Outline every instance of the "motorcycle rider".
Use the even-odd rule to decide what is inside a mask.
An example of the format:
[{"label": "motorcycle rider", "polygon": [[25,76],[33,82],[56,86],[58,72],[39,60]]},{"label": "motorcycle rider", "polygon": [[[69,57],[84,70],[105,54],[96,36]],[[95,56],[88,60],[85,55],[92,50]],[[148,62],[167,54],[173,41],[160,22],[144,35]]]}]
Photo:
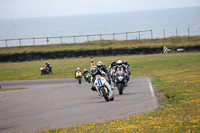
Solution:
[{"label": "motorcycle rider", "polygon": [[100,61],[98,61],[97,64],[98,69],[99,69],[104,72],[106,73],[107,81],[108,79],[109,84],[111,84],[110,75],[108,68]]},{"label": "motorcycle rider", "polygon": [[117,65],[116,62],[116,60],[112,60],[112,62],[109,68],[112,69]]},{"label": "motorcycle rider", "polygon": [[129,77],[131,74],[131,68],[127,61],[128,60],[123,60],[123,64],[126,66],[128,73],[129,71]]},{"label": "motorcycle rider", "polygon": [[[91,80],[92,84],[93,82],[91,89],[91,90],[96,91],[97,91],[94,85],[94,83],[96,79],[95,80],[96,75],[100,75],[104,77],[106,74],[103,70],[101,70],[97,67],[96,66],[92,66],[90,69],[92,77]],[[112,92],[111,88],[107,88],[111,91]]]},{"label": "motorcycle rider", "polygon": [[119,70],[123,69],[123,70],[126,74],[126,78],[128,82],[129,80],[129,78],[127,69],[125,65],[124,65],[122,60],[118,60],[117,63],[116,67],[114,68],[115,72],[115,73]]},{"label": "motorcycle rider", "polygon": [[76,72],[79,72],[77,71],[81,72],[80,68],[77,68],[74,75],[75,75],[75,79],[77,79],[76,74]]},{"label": "motorcycle rider", "polygon": [[110,72],[111,77],[114,83],[114,79],[115,77],[113,72],[112,69],[114,69],[117,64],[116,65],[116,60],[113,59],[111,65],[109,66]]},{"label": "motorcycle rider", "polygon": [[52,75],[52,68],[50,64],[51,63],[46,62],[45,65],[46,68],[49,74],[50,72]]},{"label": "motorcycle rider", "polygon": [[84,71],[83,75],[85,79],[86,82],[90,83],[92,82],[88,79],[89,78],[85,76],[89,73],[89,70],[88,72],[85,68]]}]

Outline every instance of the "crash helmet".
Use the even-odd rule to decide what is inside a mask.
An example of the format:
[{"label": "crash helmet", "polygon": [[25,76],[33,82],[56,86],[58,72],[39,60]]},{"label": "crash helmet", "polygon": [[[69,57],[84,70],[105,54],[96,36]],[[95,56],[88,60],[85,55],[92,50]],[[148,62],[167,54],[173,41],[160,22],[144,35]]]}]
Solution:
[{"label": "crash helmet", "polygon": [[121,61],[123,60],[118,60],[117,63],[117,65],[121,66],[123,62]]},{"label": "crash helmet", "polygon": [[97,67],[100,68],[104,65],[101,61],[98,61],[97,63]]},{"label": "crash helmet", "polygon": [[96,74],[97,72],[97,67],[96,66],[92,66],[90,69],[90,70],[92,74]]},{"label": "crash helmet", "polygon": [[48,65],[47,61],[45,64],[46,65]]},{"label": "crash helmet", "polygon": [[112,63],[116,63],[116,60],[112,60]]},{"label": "crash helmet", "polygon": [[123,64],[127,64],[127,60],[123,60]]},{"label": "crash helmet", "polygon": [[77,68],[77,71],[80,71],[80,68]]},{"label": "crash helmet", "polygon": [[88,70],[84,69],[84,72]]}]

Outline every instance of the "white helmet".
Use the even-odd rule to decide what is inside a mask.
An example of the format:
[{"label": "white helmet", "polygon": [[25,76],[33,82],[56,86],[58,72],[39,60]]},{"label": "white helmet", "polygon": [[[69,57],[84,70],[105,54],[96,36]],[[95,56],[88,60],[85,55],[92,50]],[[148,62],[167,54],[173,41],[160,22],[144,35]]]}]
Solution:
[{"label": "white helmet", "polygon": [[80,71],[80,68],[77,68],[77,71]]},{"label": "white helmet", "polygon": [[118,60],[117,63],[117,65],[122,65],[122,60]]},{"label": "white helmet", "polygon": [[97,67],[100,68],[103,66],[103,63],[100,61],[97,62]]}]

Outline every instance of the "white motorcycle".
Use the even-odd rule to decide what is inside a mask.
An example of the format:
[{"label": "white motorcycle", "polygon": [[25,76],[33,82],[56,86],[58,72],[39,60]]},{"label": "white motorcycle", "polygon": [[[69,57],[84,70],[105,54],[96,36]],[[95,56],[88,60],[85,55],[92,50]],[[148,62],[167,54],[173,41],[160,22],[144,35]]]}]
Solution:
[{"label": "white motorcycle", "polygon": [[110,84],[109,84],[105,78],[99,75],[96,75],[95,78],[96,80],[94,81],[94,85],[98,93],[103,97],[104,97],[104,98],[107,102],[115,100],[114,99],[114,93],[112,92]]}]

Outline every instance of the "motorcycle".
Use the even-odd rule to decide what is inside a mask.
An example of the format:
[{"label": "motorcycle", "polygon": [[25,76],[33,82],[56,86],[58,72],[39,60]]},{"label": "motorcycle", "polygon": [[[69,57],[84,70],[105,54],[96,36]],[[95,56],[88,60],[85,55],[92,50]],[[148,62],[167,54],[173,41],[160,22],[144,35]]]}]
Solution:
[{"label": "motorcycle", "polygon": [[123,94],[123,90],[127,87],[127,84],[126,75],[124,71],[119,71],[116,73],[115,80],[115,85],[118,89],[119,93],[119,95],[122,95]]},{"label": "motorcycle", "polygon": [[84,76],[86,82],[91,83],[91,74],[90,73],[86,73]]},{"label": "motorcycle", "polygon": [[52,74],[52,70],[51,72],[47,67],[43,66],[40,68],[41,74],[41,75],[48,74]]},{"label": "motorcycle", "polygon": [[77,79],[79,84],[81,84],[82,76],[81,72],[79,71],[77,71],[76,74],[76,79]]},{"label": "motorcycle", "polygon": [[111,89],[111,87],[107,80],[103,77],[99,75],[96,75],[95,78],[96,80],[94,81],[94,85],[98,93],[103,97],[104,97],[104,98],[107,102],[115,100],[114,99],[114,94]]}]

